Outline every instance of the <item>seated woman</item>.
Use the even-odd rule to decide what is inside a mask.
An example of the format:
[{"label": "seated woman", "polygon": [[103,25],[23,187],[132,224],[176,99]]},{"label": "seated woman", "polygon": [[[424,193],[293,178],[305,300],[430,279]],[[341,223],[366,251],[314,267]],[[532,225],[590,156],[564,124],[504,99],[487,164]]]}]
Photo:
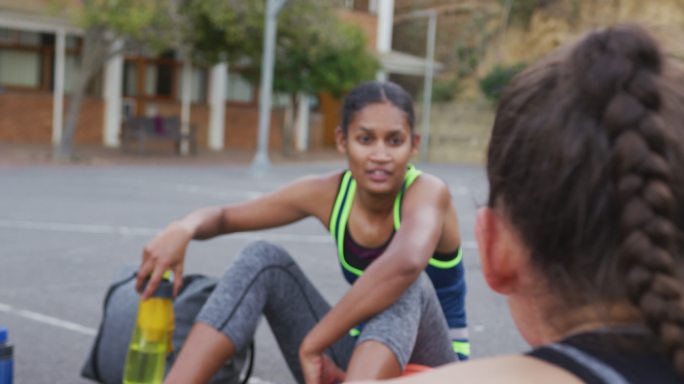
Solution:
[{"label": "seated woman", "polygon": [[398,381],[423,383],[452,382],[553,383],[680,383],[684,381],[684,291],[682,271],[684,216],[684,73],[673,60],[665,57],[648,34],[636,26],[618,26],[590,34],[573,46],[564,48],[517,76],[503,93],[490,142],[487,165],[490,190],[488,206],[478,211],[476,232],[485,279],[492,289],[507,296],[510,310],[519,332],[535,348],[525,355],[492,358],[439,368]]},{"label": "seated woman", "polygon": [[341,126],[336,130],[337,148],[347,156],[349,170],[302,178],[264,196],[239,204],[198,210],[171,224],[146,245],[138,276],[138,290],[150,278],[144,297],[153,292],[164,271],[169,269],[182,276],[186,248],[191,239],[206,239],[224,234],[283,226],[310,216],[317,218],[332,234],[344,276],[352,286],[339,302],[331,308],[283,248],[263,242],[246,246],[221,280],[202,310],[167,379],[169,383],[206,382],[219,367],[252,340],[260,315],[265,315],[296,380],[312,383],[335,380],[348,379],[391,377],[399,374],[409,361],[434,366],[452,362],[469,354],[464,304],[465,286],[457,215],[445,183],[433,175],[422,173],[408,162],[419,146],[419,137],[414,131],[414,113],[410,96],[395,83],[367,82],[353,89],[344,100]]}]

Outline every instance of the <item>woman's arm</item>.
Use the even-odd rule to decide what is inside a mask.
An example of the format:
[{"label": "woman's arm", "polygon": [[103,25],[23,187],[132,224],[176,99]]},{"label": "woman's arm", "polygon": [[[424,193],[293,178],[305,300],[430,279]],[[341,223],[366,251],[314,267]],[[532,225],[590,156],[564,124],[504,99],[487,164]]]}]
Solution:
[{"label": "woman's arm", "polygon": [[[142,260],[138,273],[136,286],[140,292],[149,276],[149,281],[142,294],[142,298],[147,298],[153,293],[166,270],[172,270],[176,276],[183,276],[183,262],[188,244],[193,239],[200,240],[209,239],[223,234],[276,227],[291,223],[311,215],[320,216],[330,204],[324,199],[333,199],[324,191],[334,189],[336,174],[327,176],[312,176],[299,179],[272,192],[248,201],[227,206],[202,208],[194,211],[182,218],[172,222],[149,242],[144,248]],[[183,279],[174,279],[174,293],[178,293]]]},{"label": "woman's arm", "polygon": [[321,321],[311,331],[304,340],[300,348],[300,353],[303,363],[310,357],[318,356],[353,327],[384,310],[394,303],[415,280],[424,269],[435,250],[442,233],[446,213],[450,211],[450,197],[447,187],[441,180],[429,175],[422,175],[406,193],[403,203],[401,227],[384,253],[370,265],[352,287]]}]

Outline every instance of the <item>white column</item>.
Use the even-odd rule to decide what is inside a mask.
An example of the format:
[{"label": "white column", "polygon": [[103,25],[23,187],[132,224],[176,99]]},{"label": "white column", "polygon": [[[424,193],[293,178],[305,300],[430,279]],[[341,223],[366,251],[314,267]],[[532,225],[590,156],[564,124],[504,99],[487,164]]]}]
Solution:
[{"label": "white column", "polygon": [[[190,116],[192,76],[192,67],[190,61],[186,59],[183,61],[182,74],[182,79],[181,110],[181,114],[180,118],[181,122],[181,133],[189,133],[190,129]],[[186,156],[189,152],[189,147],[187,142],[183,141],[181,145],[181,154]]]},{"label": "white column", "polygon": [[309,119],[310,115],[309,98],[307,94],[299,92],[297,96],[298,100],[298,107],[295,124],[295,131],[296,143],[295,141],[296,150],[300,152],[304,152],[308,150],[309,134]]},{"label": "white column", "polygon": [[[122,53],[120,52],[108,60],[105,69],[105,81],[103,93],[105,104],[103,143],[105,147],[120,147],[120,140],[119,136],[122,122],[122,82],[124,62]],[[112,44],[111,51],[120,51],[124,43],[123,40],[117,40]]]},{"label": "white column", "polygon": [[[394,0],[377,0],[377,29],[376,48],[379,55],[391,52],[392,40],[393,21],[394,5]],[[387,73],[382,69],[377,72],[376,77],[378,81],[387,81]]]},{"label": "white column", "polygon": [[210,91],[209,104],[210,108],[209,125],[208,145],[211,150],[218,151],[222,150],[224,147],[225,115],[226,91],[228,79],[228,63],[220,63],[212,67],[210,77]]},{"label": "white column", "polygon": [[59,145],[63,131],[63,116],[64,94],[65,66],[65,51],[66,33],[63,29],[56,32],[56,45],[55,54],[54,77],[53,108],[52,137],[52,142],[55,146]]},{"label": "white column", "polygon": [[423,161],[427,161],[429,157],[430,123],[431,102],[434,70],[434,55],[436,35],[437,14],[435,10],[431,10],[427,12],[428,18],[428,22],[426,62],[425,70],[423,99],[422,122],[421,157]]}]

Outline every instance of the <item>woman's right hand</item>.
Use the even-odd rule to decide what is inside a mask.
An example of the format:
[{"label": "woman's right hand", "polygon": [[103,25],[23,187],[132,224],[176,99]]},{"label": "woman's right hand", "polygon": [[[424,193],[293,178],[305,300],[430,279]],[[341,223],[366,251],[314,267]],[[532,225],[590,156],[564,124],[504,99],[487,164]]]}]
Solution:
[{"label": "woman's right hand", "polygon": [[[191,231],[179,222],[173,222],[167,227],[153,238],[144,248],[142,260],[140,267],[137,274],[136,285],[137,291],[142,293],[142,300],[149,298],[155,291],[162,278],[165,271],[170,270],[174,273],[174,298],[180,290],[182,284],[183,268],[185,254],[188,244],[192,239],[192,235]],[[149,280],[146,286],[144,281]]]}]

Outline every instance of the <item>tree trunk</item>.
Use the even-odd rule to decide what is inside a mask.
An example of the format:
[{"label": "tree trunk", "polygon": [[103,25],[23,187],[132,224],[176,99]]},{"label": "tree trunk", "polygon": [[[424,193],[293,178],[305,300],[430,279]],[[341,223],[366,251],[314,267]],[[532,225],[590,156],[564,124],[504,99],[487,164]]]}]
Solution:
[{"label": "tree trunk", "polygon": [[77,87],[73,90],[69,100],[69,104],[66,117],[63,133],[59,144],[54,153],[54,158],[58,160],[71,160],[73,157],[73,140],[78,122],[80,113],[80,109],[87,85],[89,81],[88,79],[79,79]]},{"label": "tree trunk", "polygon": [[297,108],[297,101],[296,94],[294,93],[289,95],[289,102],[286,108],[285,115],[284,123],[282,129],[282,152],[285,157],[291,156],[294,146],[294,139],[295,119]]},{"label": "tree trunk", "polygon": [[53,153],[53,158],[60,160],[71,160],[73,157],[73,141],[77,127],[82,103],[87,88],[97,72],[101,69],[106,62],[115,52],[108,54],[109,42],[103,38],[102,32],[97,30],[86,31],[84,39],[82,60],[76,85],[71,94],[62,136],[59,144]]}]

